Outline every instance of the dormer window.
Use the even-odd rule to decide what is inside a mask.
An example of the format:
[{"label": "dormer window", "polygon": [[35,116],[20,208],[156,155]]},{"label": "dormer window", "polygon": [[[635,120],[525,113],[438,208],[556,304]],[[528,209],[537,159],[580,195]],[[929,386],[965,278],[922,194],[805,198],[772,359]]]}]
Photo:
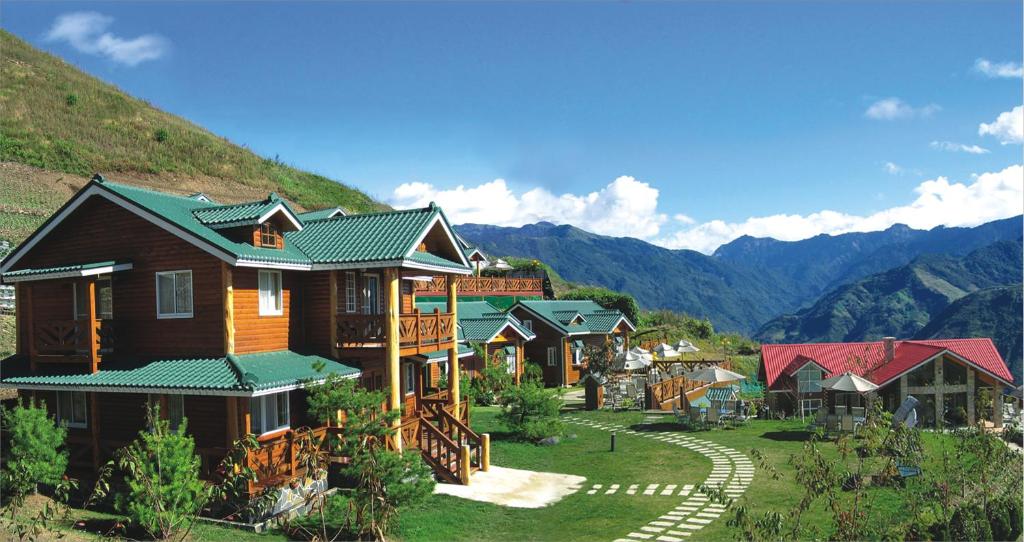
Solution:
[{"label": "dormer window", "polygon": [[281,232],[277,225],[270,220],[259,225],[259,232],[258,236],[259,246],[267,248],[283,248],[283,240]]}]

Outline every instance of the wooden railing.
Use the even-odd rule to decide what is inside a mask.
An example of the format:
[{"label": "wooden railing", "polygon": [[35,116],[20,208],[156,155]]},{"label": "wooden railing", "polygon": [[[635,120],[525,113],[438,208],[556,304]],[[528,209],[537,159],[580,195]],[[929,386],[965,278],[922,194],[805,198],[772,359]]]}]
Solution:
[{"label": "wooden railing", "polygon": [[413,417],[402,422],[399,431],[403,448],[418,448],[420,441],[420,434],[422,430],[421,426],[423,420],[419,417]]},{"label": "wooden railing", "polygon": [[676,400],[687,392],[705,385],[705,383],[698,381],[689,380],[683,376],[678,376],[649,385],[646,395],[649,399],[649,403],[648,408],[660,408],[663,403]]},{"label": "wooden railing", "polygon": [[469,446],[470,450],[470,467],[477,470],[482,464],[482,455],[483,445],[481,437],[453,415],[446,410],[440,410],[440,415],[437,420],[440,431],[445,434],[456,444],[461,448],[461,446]]},{"label": "wooden railing", "polygon": [[421,313],[419,309],[414,309],[413,313],[400,315],[399,322],[399,344],[404,356],[413,353],[425,353],[450,347],[454,339],[454,321],[452,313],[443,313],[436,309],[430,313]]},{"label": "wooden railing", "polygon": [[35,322],[32,327],[32,349],[30,355],[36,362],[75,362],[98,363],[103,354],[113,351],[116,341],[115,327],[113,320],[95,320],[95,325],[90,326],[90,319],[79,320],[56,320]]},{"label": "wooden railing", "polygon": [[[430,313],[421,313],[418,308],[411,313],[399,314],[399,345],[403,355],[411,355],[430,352],[451,347],[454,339],[454,321],[452,313],[443,313],[436,309]],[[387,341],[387,317],[382,314],[361,314],[341,313],[336,315],[338,344],[338,348],[383,347]]]},{"label": "wooden railing", "polygon": [[[253,450],[247,458],[248,464],[256,473],[259,485],[267,486],[276,484],[302,474],[303,470],[300,464],[300,436],[295,430],[286,430],[280,435],[262,442],[259,449]],[[315,453],[322,447],[327,433],[327,428],[322,427],[312,430],[312,435],[318,449]]]},{"label": "wooden railing", "polygon": [[[543,295],[543,278],[491,277],[469,277],[456,277],[457,293],[465,295],[514,294],[525,295]],[[422,295],[445,295],[447,291],[447,278],[443,276],[436,276],[430,281],[421,281],[416,283],[416,293]]]},{"label": "wooden railing", "polygon": [[462,460],[460,446],[432,424],[420,418],[415,418],[420,428],[419,448],[424,459],[433,467],[435,472],[447,481],[453,483],[461,483],[460,473],[462,472]]}]

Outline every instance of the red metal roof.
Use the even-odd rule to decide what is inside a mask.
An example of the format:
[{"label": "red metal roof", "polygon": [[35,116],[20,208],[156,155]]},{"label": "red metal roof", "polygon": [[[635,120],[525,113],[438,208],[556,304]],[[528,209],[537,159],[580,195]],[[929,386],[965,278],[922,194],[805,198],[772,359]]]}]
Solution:
[{"label": "red metal roof", "polygon": [[884,341],[844,343],[776,344],[763,344],[761,354],[762,364],[767,384],[770,389],[784,389],[789,375],[797,370],[810,359],[827,369],[827,376],[836,375],[849,371],[869,379],[877,384],[883,384],[899,376],[946,349],[982,370],[1008,383],[1013,383],[1013,377],[991,340],[987,338],[970,339],[945,339],[910,341],[894,341],[894,355],[892,361],[886,362]]}]

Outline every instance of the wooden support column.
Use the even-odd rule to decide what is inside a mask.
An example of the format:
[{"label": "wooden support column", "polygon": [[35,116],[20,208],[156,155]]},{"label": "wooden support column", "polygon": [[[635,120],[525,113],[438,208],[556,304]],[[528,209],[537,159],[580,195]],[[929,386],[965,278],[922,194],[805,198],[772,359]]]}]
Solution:
[{"label": "wooden support column", "polygon": [[87,313],[88,338],[89,344],[88,351],[91,373],[95,373],[98,371],[99,357],[99,339],[97,329],[96,306],[96,284],[95,277],[90,277],[85,282],[85,287],[87,303],[86,309]]},{"label": "wooden support column", "polygon": [[481,454],[481,471],[490,471],[490,435],[487,433],[481,433],[481,440],[482,449]]},{"label": "wooden support column", "polygon": [[15,292],[15,341],[16,345],[15,352],[22,355],[26,354],[25,344],[23,335],[25,327],[25,322],[23,321],[24,313],[23,302],[24,290],[20,282],[14,284]]},{"label": "wooden support column", "polygon": [[516,342],[516,365],[515,382],[517,385],[521,384],[522,376],[525,369],[524,342],[521,339]]},{"label": "wooden support column", "polygon": [[457,330],[457,281],[455,275],[448,275],[446,280],[447,284],[447,312],[451,313],[452,317],[452,341],[451,346],[448,350],[449,382],[449,399],[453,407],[453,412],[456,418],[461,418],[460,405],[461,398],[460,387],[460,373],[458,353]]},{"label": "wooden support column", "polygon": [[32,288],[30,284],[25,284],[17,295],[19,300],[24,296],[24,300],[20,303],[24,314],[17,314],[17,320],[23,322],[25,329],[25,339],[28,345],[25,349],[29,356],[31,369],[34,373],[36,369],[36,342],[34,338],[35,328],[33,316]]},{"label": "wooden support column", "polygon": [[[400,289],[398,269],[394,268],[386,268],[384,274],[386,298],[386,352],[385,369],[388,388],[388,410],[401,412],[400,363],[400,347],[399,343],[400,327]],[[400,429],[401,421],[397,416],[391,426],[395,431],[394,440],[397,451],[402,451],[402,441]]]},{"label": "wooden support column", "polygon": [[898,403],[901,404],[905,401],[908,395],[908,378],[906,374],[900,375],[899,386],[899,393],[900,395]]},{"label": "wooden support column", "polygon": [[967,376],[967,390],[966,394],[967,398],[967,411],[968,425],[973,426],[976,422],[975,395],[975,370],[969,366],[966,368]]},{"label": "wooden support column", "polygon": [[462,445],[460,452],[460,467],[459,478],[463,485],[469,485],[471,468],[470,461],[470,447],[467,445]]},{"label": "wooden support column", "polygon": [[993,426],[997,429],[1001,429],[1003,426],[1003,419],[1002,398],[1001,387],[997,385],[993,385],[991,389],[992,401],[992,420]]},{"label": "wooden support column", "polygon": [[235,353],[235,321],[234,310],[233,279],[232,268],[225,262],[221,262],[222,288],[223,305],[224,315],[224,343],[223,347],[226,355]]},{"label": "wooden support column", "polygon": [[93,463],[94,471],[98,472],[100,468],[100,459],[99,436],[100,427],[99,422],[99,414],[97,396],[96,392],[89,392],[89,409],[91,432],[91,440]]},{"label": "wooden support column", "polygon": [[227,427],[226,444],[229,449],[233,446],[234,442],[239,439],[239,425],[238,398],[231,396],[225,397],[226,405]]},{"label": "wooden support column", "polygon": [[238,399],[238,406],[241,414],[240,418],[242,422],[241,430],[243,435],[252,434],[252,418],[250,410],[250,398],[243,397]]},{"label": "wooden support column", "polygon": [[338,302],[338,283],[337,276],[338,272],[332,269],[329,273],[329,319],[330,341],[330,351],[333,358],[338,359],[338,335],[337,324]]}]

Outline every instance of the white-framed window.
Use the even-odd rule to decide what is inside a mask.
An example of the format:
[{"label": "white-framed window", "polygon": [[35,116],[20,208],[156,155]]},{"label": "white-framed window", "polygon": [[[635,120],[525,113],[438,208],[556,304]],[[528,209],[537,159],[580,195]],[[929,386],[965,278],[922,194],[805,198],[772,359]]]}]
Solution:
[{"label": "white-framed window", "polygon": [[252,429],[253,433],[260,435],[288,428],[290,427],[289,398],[289,392],[280,392],[250,399],[250,410]]},{"label": "white-framed window", "polygon": [[[184,419],[183,395],[179,394],[168,394],[167,399],[166,413],[162,409],[160,413],[161,417],[167,419],[171,430],[177,430]],[[150,405],[155,406],[160,405],[160,401],[161,395],[149,394],[148,399]]]},{"label": "white-framed window", "polygon": [[821,391],[821,387],[820,382],[822,378],[822,372],[820,368],[811,364],[806,365],[797,372],[798,393],[815,393]]},{"label": "white-framed window", "polygon": [[86,393],[77,391],[57,391],[56,416],[58,421],[65,423],[68,427],[77,428],[86,428],[88,424],[87,419],[87,408]]},{"label": "white-framed window", "polygon": [[557,366],[557,356],[558,352],[556,347],[547,347],[547,364],[549,367],[553,367]]},{"label": "white-framed window", "polygon": [[156,278],[157,318],[191,318],[193,314],[193,293],[192,274],[191,270],[178,270],[179,271],[156,272]]},{"label": "white-framed window", "polygon": [[345,279],[345,312],[350,313],[355,313],[357,305],[356,301],[356,285],[355,272],[346,272]]},{"label": "white-framed window", "polygon": [[259,315],[264,316],[274,316],[283,314],[283,299],[282,276],[281,271],[275,270],[260,270],[258,273],[259,307]]},{"label": "white-framed window", "polygon": [[380,279],[378,275],[372,274],[368,274],[363,276],[364,285],[363,292],[363,303],[362,312],[365,314],[381,314],[382,309],[380,286]]},{"label": "white-framed window", "polygon": [[533,329],[533,321],[530,319],[523,319],[522,322],[525,328],[531,331],[532,333]]},{"label": "white-framed window", "polygon": [[[97,279],[95,284],[96,300],[95,312],[98,319],[112,319],[112,294],[111,279],[107,277]],[[78,283],[73,283],[74,307],[74,312],[73,319],[78,320],[85,320],[89,318],[87,311],[88,299],[88,290],[84,288]]]},{"label": "white-framed window", "polygon": [[582,364],[583,358],[583,348],[573,348],[573,362],[576,366]]},{"label": "white-framed window", "polygon": [[403,365],[402,378],[402,387],[404,395],[410,395],[415,393],[415,382],[416,374],[415,365],[412,363],[406,363]]},{"label": "white-framed window", "polygon": [[516,353],[514,350],[511,352],[506,352],[506,364],[508,373],[513,375],[516,374],[516,368],[517,358]]},{"label": "white-framed window", "polygon": [[801,401],[801,405],[803,416],[814,416],[818,409],[820,409],[822,405],[822,399],[805,399]]}]

